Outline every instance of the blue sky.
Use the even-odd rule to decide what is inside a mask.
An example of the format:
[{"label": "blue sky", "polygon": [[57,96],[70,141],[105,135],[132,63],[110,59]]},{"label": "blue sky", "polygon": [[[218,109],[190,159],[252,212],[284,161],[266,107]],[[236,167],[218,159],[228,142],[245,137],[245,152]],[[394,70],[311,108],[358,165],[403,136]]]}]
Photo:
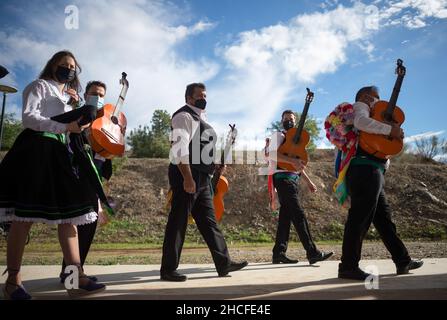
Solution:
[{"label": "blue sky", "polygon": [[[122,1],[114,0],[32,1],[2,0],[0,4],[0,64],[10,69],[11,75],[0,81],[17,87],[20,91],[37,76],[47,60],[58,50],[69,49],[76,55],[83,69],[81,77],[84,87],[88,80],[97,79],[105,81],[109,87],[107,102],[115,102],[119,89],[118,80],[122,71],[127,71],[130,84],[127,103],[124,110],[129,121],[129,128],[148,124],[155,108],[163,108],[172,113],[182,105],[185,84],[195,81],[204,81],[208,88],[208,118],[221,134],[226,130],[228,123],[237,123],[240,133],[239,148],[248,143],[250,149],[262,147],[265,130],[271,121],[278,119],[284,108],[302,111],[306,85],[317,93],[309,113],[321,120],[339,103],[353,100],[356,91],[362,86],[373,84],[379,86],[383,100],[389,98],[395,79],[394,71],[396,59],[402,58],[408,70],[398,103],[406,113],[405,129],[407,137],[438,135],[447,138],[446,74],[447,70],[447,0],[314,1],[282,0],[218,0],[160,1],[138,0]],[[65,7],[72,4],[79,8],[79,29],[65,29]],[[20,114],[21,94],[9,96],[7,111]],[[328,145],[323,138],[319,145]]]}]

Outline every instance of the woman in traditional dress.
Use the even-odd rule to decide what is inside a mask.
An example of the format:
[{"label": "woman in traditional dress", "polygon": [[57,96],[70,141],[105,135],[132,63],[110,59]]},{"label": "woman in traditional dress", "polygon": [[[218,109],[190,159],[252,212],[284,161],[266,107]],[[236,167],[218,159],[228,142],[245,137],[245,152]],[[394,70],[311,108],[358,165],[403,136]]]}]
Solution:
[{"label": "woman in traditional dress", "polygon": [[48,61],[39,78],[28,85],[23,92],[23,103],[22,122],[25,129],[18,137],[13,146],[0,164],[0,221],[12,221],[7,248],[7,268],[8,276],[3,291],[6,299],[21,300],[32,299],[22,284],[20,272],[26,239],[33,223],[38,222],[58,225],[58,237],[66,264],[77,266],[79,277],[79,289],[66,289],[70,296],[82,295],[96,293],[105,289],[105,285],[90,280],[83,272],[80,261],[77,230],[76,226],[94,222],[98,218],[94,208],[98,199],[87,189],[82,187],[82,182],[73,170],[66,142],[66,133],[80,133],[87,125],[81,126],[77,120],[67,124],[52,120],[51,117],[70,111],[79,101],[80,82],[78,76],[80,68],[73,54],[67,51],[62,51],[57,53]]}]

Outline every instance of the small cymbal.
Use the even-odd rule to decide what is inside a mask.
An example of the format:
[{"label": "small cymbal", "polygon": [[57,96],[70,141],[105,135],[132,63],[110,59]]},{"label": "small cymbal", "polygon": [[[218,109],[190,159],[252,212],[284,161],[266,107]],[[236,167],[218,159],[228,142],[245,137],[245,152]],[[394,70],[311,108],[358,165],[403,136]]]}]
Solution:
[{"label": "small cymbal", "polygon": [[10,86],[4,85],[0,85],[0,92],[9,93],[16,93],[18,90],[15,88]]}]

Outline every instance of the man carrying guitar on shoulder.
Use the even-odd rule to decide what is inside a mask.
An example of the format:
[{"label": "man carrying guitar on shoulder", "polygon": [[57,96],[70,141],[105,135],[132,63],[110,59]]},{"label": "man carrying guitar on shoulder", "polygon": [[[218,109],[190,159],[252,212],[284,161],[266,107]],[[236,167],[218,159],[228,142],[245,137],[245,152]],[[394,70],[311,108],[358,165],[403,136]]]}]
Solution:
[{"label": "man carrying guitar on shoulder", "polygon": [[[372,222],[373,223],[397,267],[397,274],[407,274],[409,270],[421,267],[424,262],[411,259],[405,246],[396,233],[396,227],[391,219],[391,210],[386,200],[384,189],[384,174],[389,165],[389,160],[376,157],[366,152],[359,145],[355,156],[351,161],[346,177],[348,191],[351,201],[351,205],[345,227],[341,261],[338,272],[338,278],[364,280],[370,276],[358,267],[361,256],[361,249],[363,240]],[[370,116],[372,107],[379,99],[378,89],[373,86],[361,88],[356,95],[354,107],[354,127],[361,132],[387,136],[398,139],[403,139],[404,134],[402,129],[394,124],[383,123],[374,119]]]},{"label": "man carrying guitar on shoulder", "polygon": [[[301,160],[296,158],[285,155],[277,151],[285,140],[286,132],[290,129],[294,128],[296,124],[296,118],[294,112],[290,110],[287,110],[282,113],[282,124],[285,132],[277,131],[271,136],[267,152],[269,163],[269,174],[273,174],[273,182],[278,194],[280,206],[278,225],[272,261],[274,264],[283,263],[296,263],[299,261],[290,259],[286,256],[291,224],[292,222],[298,234],[300,240],[307,253],[307,258],[310,264],[325,260],[332,256],[332,252],[326,253],[318,250],[311,236],[307,220],[304,211],[299,202],[298,194],[299,188],[298,182],[300,177],[305,180],[311,192],[316,192],[317,189],[304,170],[305,166]],[[278,166],[278,162],[290,163],[299,170],[295,171],[281,170]]]},{"label": "man carrying guitar on shoulder", "polygon": [[168,172],[170,185],[172,190],[172,197],[171,208],[166,226],[160,275],[162,280],[169,281],[186,281],[187,277],[177,272],[187,226],[189,213],[191,213],[201,234],[205,240],[211,253],[217,272],[220,277],[226,276],[230,272],[239,270],[247,266],[247,262],[236,263],[231,260],[223,234],[217,225],[211,188],[211,177],[216,168],[214,161],[214,152],[217,139],[217,135],[211,126],[207,123],[205,110],[206,104],[206,89],[203,83],[194,83],[187,86],[185,94],[186,105],[181,108],[174,113],[171,122],[172,128],[170,157],[171,161]]}]

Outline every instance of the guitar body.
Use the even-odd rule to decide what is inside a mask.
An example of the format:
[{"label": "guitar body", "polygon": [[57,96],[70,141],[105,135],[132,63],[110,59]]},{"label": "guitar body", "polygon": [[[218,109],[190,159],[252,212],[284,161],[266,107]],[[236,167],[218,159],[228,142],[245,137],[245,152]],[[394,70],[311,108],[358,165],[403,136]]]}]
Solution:
[{"label": "guitar body", "polygon": [[[404,144],[402,139],[391,138],[383,135],[366,133],[367,132],[360,132],[359,140],[359,144],[362,149],[375,157],[383,159],[388,159],[392,156],[399,154],[402,150]],[[385,119],[384,115],[388,105],[388,101],[378,101],[374,106],[371,114],[371,118],[384,123],[389,123]],[[398,107],[396,106],[393,113],[392,122],[400,126],[402,125],[405,120],[404,112]]]},{"label": "guitar body", "polygon": [[[296,128],[292,128],[287,131],[284,143],[278,148],[277,152],[287,156],[296,158],[302,160],[304,164],[308,164],[308,156],[306,148],[310,141],[310,135],[306,130],[302,130],[300,138],[298,143],[294,143],[294,137],[298,129]],[[293,165],[289,163],[279,161],[277,165],[282,169],[293,171],[297,171],[297,168]]]},{"label": "guitar body", "polygon": [[223,216],[225,208],[224,207],[224,197],[226,193],[227,193],[229,189],[229,185],[228,181],[224,176],[220,176],[218,181],[217,184],[216,190],[213,198],[213,202],[215,211],[215,214],[217,222],[220,222]]},{"label": "guitar body", "polygon": [[[398,75],[395,83],[391,97],[389,101],[380,101],[376,102],[371,111],[370,117],[382,123],[393,124],[401,126],[405,120],[405,116],[402,110],[396,105],[405,74],[406,74],[406,67],[403,66],[403,61],[398,59],[395,73]],[[359,139],[359,146],[368,153],[378,158],[384,159],[388,159],[402,151],[403,147],[403,139],[399,138],[393,138],[382,135],[360,132]]]},{"label": "guitar body", "polygon": [[117,117],[118,122],[117,124],[113,123],[111,119],[115,108],[115,106],[111,104],[107,104],[97,112],[97,119],[92,124],[89,137],[91,145],[94,151],[99,154],[104,158],[111,159],[116,156],[123,156],[125,149],[125,139],[124,137],[127,124],[127,120],[124,114],[120,111]]}]

